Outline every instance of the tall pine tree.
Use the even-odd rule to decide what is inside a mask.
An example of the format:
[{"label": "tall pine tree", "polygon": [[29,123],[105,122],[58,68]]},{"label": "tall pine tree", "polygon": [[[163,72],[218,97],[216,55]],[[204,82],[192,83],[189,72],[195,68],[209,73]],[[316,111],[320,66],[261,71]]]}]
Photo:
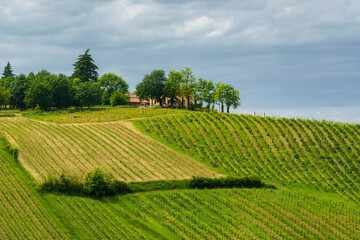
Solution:
[{"label": "tall pine tree", "polygon": [[7,78],[14,77],[14,75],[9,61],[5,67],[4,68],[4,72],[3,70],[2,76],[3,78]]},{"label": "tall pine tree", "polygon": [[98,68],[94,63],[94,61],[89,53],[90,49],[87,49],[83,55],[79,55],[78,59],[77,60],[74,64],[74,73],[72,74],[72,78],[78,78],[83,82],[87,82],[89,81],[96,82],[96,81],[98,77],[98,71],[97,73]]}]

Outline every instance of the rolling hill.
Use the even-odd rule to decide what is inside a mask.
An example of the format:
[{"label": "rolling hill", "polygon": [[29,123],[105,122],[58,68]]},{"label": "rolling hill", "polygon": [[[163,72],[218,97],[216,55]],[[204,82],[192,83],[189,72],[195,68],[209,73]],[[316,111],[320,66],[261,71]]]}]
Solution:
[{"label": "rolling hill", "polygon": [[[126,110],[117,109],[103,114],[96,113],[102,119],[90,117],[95,113],[82,113],[81,118],[68,117],[66,113],[29,115],[30,119],[18,117],[0,119],[0,128],[9,143],[20,150],[19,160],[9,153],[7,141],[3,140],[0,145],[0,239],[254,239],[356,239],[360,234],[359,188],[360,152],[360,126],[356,124],[335,123],[324,121],[263,117],[229,114],[190,112],[186,111],[148,110],[147,115],[140,111],[123,117]],[[95,167],[100,167],[120,180],[131,181],[144,181],[156,179],[180,179],[195,176],[243,175],[255,174],[268,183],[274,184],[278,189],[221,189],[153,191],[106,198],[99,200],[87,198],[36,192],[36,185],[43,177],[65,173],[82,176]]]},{"label": "rolling hill", "polygon": [[136,120],[136,125],[145,133],[204,162],[209,163],[213,166],[226,170],[227,174],[242,175],[255,174],[269,182],[283,186],[303,186],[335,192],[347,199],[360,202],[360,125],[296,119],[265,117],[246,115],[224,114],[192,113],[183,115],[162,117],[150,119]]}]

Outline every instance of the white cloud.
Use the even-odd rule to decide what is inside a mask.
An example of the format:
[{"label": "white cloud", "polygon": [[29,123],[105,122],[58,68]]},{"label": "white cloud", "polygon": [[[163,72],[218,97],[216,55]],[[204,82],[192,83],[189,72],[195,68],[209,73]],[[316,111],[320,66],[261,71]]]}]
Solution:
[{"label": "white cloud", "polygon": [[185,33],[192,32],[200,32],[205,31],[212,27],[213,25],[214,20],[206,16],[201,16],[203,17],[198,17],[198,18],[185,21],[183,30]]}]

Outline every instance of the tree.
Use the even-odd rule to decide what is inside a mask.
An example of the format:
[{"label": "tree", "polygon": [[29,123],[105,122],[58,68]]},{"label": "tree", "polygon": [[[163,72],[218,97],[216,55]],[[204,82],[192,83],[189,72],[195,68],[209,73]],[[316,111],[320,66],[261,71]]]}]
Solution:
[{"label": "tree", "polygon": [[114,91],[110,98],[110,102],[111,106],[126,105],[129,101],[129,96],[126,96],[123,92],[119,91],[115,91],[115,93]]},{"label": "tree", "polygon": [[35,74],[31,73],[27,76],[24,74],[17,75],[11,85],[10,90],[10,105],[16,107],[20,108],[21,110],[25,109],[26,105],[24,101],[25,97],[25,93],[29,87],[30,83],[33,79]]},{"label": "tree", "polygon": [[110,104],[110,98],[114,92],[118,91],[124,94],[128,93],[129,85],[122,78],[122,77],[112,73],[107,73],[100,77],[97,81],[103,91],[102,99],[101,101],[103,105],[107,105]]},{"label": "tree", "polygon": [[135,93],[139,98],[140,99],[146,99],[144,98],[154,99],[158,102],[159,102],[161,107],[164,100],[164,95],[165,83],[166,79],[165,72],[162,70],[153,70],[150,74],[146,74],[143,79],[139,84],[137,84]]},{"label": "tree", "polygon": [[9,103],[10,97],[10,91],[5,88],[4,86],[0,86],[0,105],[3,109],[7,109],[6,108]]},{"label": "tree", "polygon": [[221,107],[221,112],[224,112],[224,106],[226,98],[225,95],[225,90],[228,86],[227,84],[223,83],[218,83],[217,82],[216,87],[214,94],[215,102],[218,102]]},{"label": "tree", "polygon": [[94,61],[89,53],[90,49],[87,49],[83,55],[79,55],[79,56],[77,60],[74,64],[74,73],[72,74],[72,78],[78,78],[83,82],[87,82],[91,80],[92,82],[96,82],[98,75],[98,71],[97,73],[98,68],[94,63]]},{"label": "tree", "polygon": [[[191,68],[186,67],[185,70],[181,70],[182,78],[182,89],[184,97],[186,97],[187,101],[187,108],[190,109],[190,101],[192,100],[195,89],[195,83],[196,79],[194,76]],[[183,100],[182,102],[182,107],[183,105]]]},{"label": "tree", "polygon": [[165,96],[168,97],[171,105],[171,108],[174,108],[174,104],[178,102],[178,96],[182,95],[181,94],[181,90],[182,76],[180,72],[172,71],[170,71],[168,75],[168,77],[165,82]]},{"label": "tree", "polygon": [[142,81],[143,82],[141,82],[136,85],[136,89],[134,93],[137,95],[140,100],[149,99],[148,95],[148,91],[146,89],[146,83]]},{"label": "tree", "polygon": [[212,81],[209,80],[209,81],[204,80],[205,85],[201,96],[203,100],[203,101],[207,103],[207,107],[210,112],[211,104],[215,102],[214,92],[215,88],[215,87]]},{"label": "tree", "polygon": [[9,61],[5,67],[4,68],[4,72],[3,70],[2,77],[5,78],[10,78],[15,76],[13,73],[10,63]]},{"label": "tree", "polygon": [[99,85],[91,82],[82,82],[77,78],[75,78],[73,82],[74,90],[74,101],[76,105],[81,107],[85,106],[89,108],[98,104],[101,102],[101,91]]},{"label": "tree", "polygon": [[52,96],[54,104],[54,106],[58,108],[58,109],[71,106],[73,99],[71,88],[71,83],[68,78],[64,74],[61,74],[57,75],[53,75],[50,79],[51,84],[52,88]]},{"label": "tree", "polygon": [[235,89],[232,86],[228,85],[225,89],[224,96],[225,94],[225,102],[227,110],[227,113],[229,113],[230,107],[236,108],[241,105],[241,101],[239,95],[239,91]]},{"label": "tree", "polygon": [[111,182],[111,176],[107,174],[105,174],[102,170],[97,168],[87,174],[84,185],[86,193],[90,196],[99,198],[104,196],[108,193],[110,184]]},{"label": "tree", "polygon": [[38,105],[39,105],[42,110],[49,110],[54,104],[52,92],[51,78],[57,77],[55,76],[49,72],[45,70],[43,70],[36,74],[35,79],[30,82],[30,87],[26,90],[25,97],[24,101],[27,107],[34,107]]},{"label": "tree", "polygon": [[200,107],[202,107],[204,99],[203,96],[205,89],[207,85],[208,81],[204,80],[206,79],[199,78],[195,85],[195,89],[194,100],[195,106],[197,107],[199,100],[200,102]]}]

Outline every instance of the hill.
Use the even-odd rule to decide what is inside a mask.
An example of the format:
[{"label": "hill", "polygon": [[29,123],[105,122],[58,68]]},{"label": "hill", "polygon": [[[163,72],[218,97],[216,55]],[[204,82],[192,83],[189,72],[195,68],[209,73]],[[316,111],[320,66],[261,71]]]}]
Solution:
[{"label": "hill", "polygon": [[360,176],[360,125],[356,124],[335,123],[326,121],[317,121],[297,119],[265,117],[247,115],[225,114],[190,113],[185,115],[167,116],[150,119],[136,120],[136,124],[143,132],[176,149],[180,149],[191,156],[218,168],[226,170],[229,174],[240,175],[255,174],[268,181],[281,186],[305,186],[323,190],[336,192],[345,198],[360,202]]},{"label": "hill", "polygon": [[[359,188],[359,148],[360,125],[293,119],[248,116],[244,115],[205,113],[182,111],[160,112],[162,109],[150,110],[145,117],[139,112],[121,121],[123,110],[115,109],[116,113],[110,110],[99,119],[90,117],[93,112],[84,112],[79,123],[68,123],[67,113],[46,113],[46,121],[33,120],[44,116],[31,115],[31,119],[17,117],[0,119],[0,127],[11,144],[20,148],[19,163],[9,152],[8,144],[4,141],[0,146],[0,238],[9,239],[29,238],[40,239],[244,239],[355,239],[360,235]],[[194,174],[211,176],[256,174],[268,183],[276,185],[278,189],[236,189],[172,190],[137,193],[98,200],[95,199],[36,192],[35,185],[43,176],[65,172],[82,176],[89,170],[99,166],[122,180],[131,181],[158,179],[190,178]],[[132,124],[140,128],[140,133]]]},{"label": "hill", "polygon": [[25,174],[22,168],[16,163],[16,159],[7,151],[8,144],[4,138],[0,138],[0,143],[0,201],[0,239],[63,239],[63,233],[58,227],[54,220],[41,204],[38,198],[39,197],[32,187],[31,178]]},{"label": "hill", "polygon": [[19,159],[25,168],[39,181],[49,176],[57,176],[63,173],[83,177],[94,168],[101,168],[110,173],[120,180],[131,181],[190,178],[197,175],[206,176],[216,176],[216,173],[206,168],[203,164],[176,152],[137,131],[126,122],[91,123],[77,124],[59,124],[47,123],[19,117],[0,119],[0,130],[5,131],[7,135],[20,151]]}]

